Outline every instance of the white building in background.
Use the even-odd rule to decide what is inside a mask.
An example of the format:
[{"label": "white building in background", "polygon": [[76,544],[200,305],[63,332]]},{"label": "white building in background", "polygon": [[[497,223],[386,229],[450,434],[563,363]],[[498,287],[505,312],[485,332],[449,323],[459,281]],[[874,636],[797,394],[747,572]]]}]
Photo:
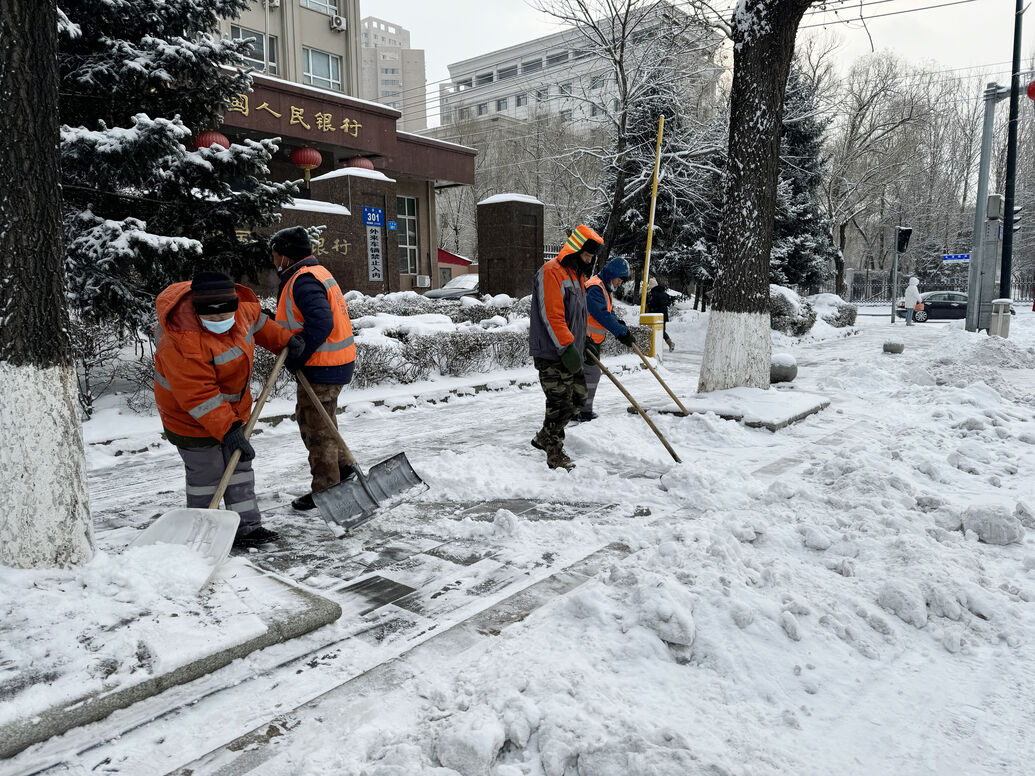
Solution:
[{"label": "white building in background", "polygon": [[[594,55],[584,36],[575,30],[569,29],[449,65],[450,82],[440,86],[441,125],[445,126],[504,116],[523,121],[554,115],[576,124],[576,129],[591,128],[617,107],[616,84],[607,63]],[[687,60],[690,65],[699,65],[699,84],[687,84],[696,87],[699,105],[687,105],[690,110],[711,110],[719,70],[713,63],[721,41],[717,34],[694,28],[687,35]],[[667,14],[684,14],[670,7],[660,14],[661,23],[666,23]]]},{"label": "white building in background", "polygon": [[401,111],[402,117],[398,123],[399,129],[410,132],[425,129],[427,125],[426,75],[424,50],[410,48],[410,32],[399,25],[373,17],[365,17],[361,23],[361,61],[360,98],[382,103]]}]

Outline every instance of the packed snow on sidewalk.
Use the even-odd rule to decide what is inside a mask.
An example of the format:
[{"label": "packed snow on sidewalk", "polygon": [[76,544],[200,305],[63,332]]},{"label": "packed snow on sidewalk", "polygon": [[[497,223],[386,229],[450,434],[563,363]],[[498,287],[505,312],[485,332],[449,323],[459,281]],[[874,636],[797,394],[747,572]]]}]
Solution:
[{"label": "packed snow on sidewalk", "polygon": [[[566,447],[578,466],[571,474],[546,469],[543,454],[527,444],[542,418],[542,394],[517,388],[460,397],[445,405],[419,401],[402,413],[379,408],[343,418],[361,460],[374,461],[401,444],[429,486],[426,503],[504,498],[616,504],[612,512],[560,523],[526,521],[504,510],[492,522],[444,521],[435,528],[509,547],[548,539],[557,546],[626,546],[601,572],[467,649],[425,652],[416,672],[400,672],[395,686],[358,687],[349,705],[293,714],[294,728],[260,769],[263,774],[613,776],[632,774],[1027,774],[1035,757],[1035,557],[1029,532],[1035,525],[1035,315],[1018,314],[1009,341],[965,332],[957,322],[893,329],[905,353],[885,354],[881,347],[892,328],[885,318],[861,316],[855,328],[802,339],[774,335],[774,343],[798,362],[799,377],[788,389],[827,396],[831,407],[775,434],[709,415],[653,417],[684,461],[677,465],[612,386],[601,384],[594,422],[569,428]],[[295,426],[288,421],[256,437],[261,501],[271,502],[284,481],[304,481],[305,461]],[[707,315],[685,310],[668,328],[678,347],[661,371],[681,396],[694,395]],[[195,757],[209,751],[227,710],[203,701],[170,722],[156,722],[152,736],[198,741]],[[669,399],[643,370],[623,382],[647,406],[663,406]],[[89,459],[93,484],[119,477],[119,462],[95,445]],[[251,725],[285,712],[275,691],[249,701]],[[178,459],[164,448],[146,452],[157,479],[176,480]],[[384,519],[423,531],[419,505]],[[142,741],[110,744],[117,770],[121,744],[127,757]],[[71,611],[66,629],[83,627]]]}]

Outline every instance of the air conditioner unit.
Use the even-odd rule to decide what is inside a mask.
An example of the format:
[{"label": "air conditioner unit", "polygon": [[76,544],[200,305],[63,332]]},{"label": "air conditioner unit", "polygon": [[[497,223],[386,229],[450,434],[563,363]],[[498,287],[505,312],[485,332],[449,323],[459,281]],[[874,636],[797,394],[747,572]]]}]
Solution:
[{"label": "air conditioner unit", "polygon": [[269,8],[279,8],[281,4],[281,0],[266,0],[266,6]]},{"label": "air conditioner unit", "polygon": [[331,15],[329,21],[330,29],[334,31],[343,32],[347,30],[347,21],[345,17],[338,15]]},{"label": "air conditioner unit", "polygon": [[421,288],[430,288],[431,284],[431,280],[430,276],[426,275],[416,275],[416,287]]}]

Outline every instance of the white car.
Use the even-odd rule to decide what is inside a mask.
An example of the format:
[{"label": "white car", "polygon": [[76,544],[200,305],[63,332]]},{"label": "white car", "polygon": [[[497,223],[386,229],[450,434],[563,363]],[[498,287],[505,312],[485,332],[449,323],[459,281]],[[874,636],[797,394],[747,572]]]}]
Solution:
[{"label": "white car", "polygon": [[465,296],[477,296],[479,291],[479,276],[475,272],[454,277],[441,288],[427,291],[424,296],[431,299],[458,299]]}]

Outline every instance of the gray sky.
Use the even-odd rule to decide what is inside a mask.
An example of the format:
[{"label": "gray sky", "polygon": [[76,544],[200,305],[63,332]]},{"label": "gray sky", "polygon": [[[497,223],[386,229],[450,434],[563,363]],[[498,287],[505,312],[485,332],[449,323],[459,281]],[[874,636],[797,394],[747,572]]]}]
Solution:
[{"label": "gray sky", "polygon": [[[558,31],[553,21],[520,0],[362,0],[361,15],[373,15],[398,24],[411,31],[411,46],[425,49],[429,93],[437,93],[437,82],[448,78],[448,64]],[[1014,0],[974,0],[968,3],[873,19],[867,23],[876,50],[889,49],[911,62],[934,61],[941,70],[989,65],[988,71],[995,71],[991,80],[1007,83],[1012,49]],[[842,42],[838,57],[843,66],[871,50],[868,35],[858,21],[850,25],[833,23],[828,27]],[[942,4],[953,0],[864,0],[866,17]],[[802,26],[833,20],[835,15],[809,13]],[[1032,51],[1035,39],[1030,32],[1024,39],[1023,53]],[[979,76],[982,71],[970,70],[946,74],[955,77]],[[432,125],[437,123],[437,103],[428,106]],[[853,12],[847,9],[841,16],[858,18],[858,1]],[[823,33],[821,28],[803,29],[801,34]],[[734,0],[718,0],[714,5],[730,6]],[[840,3],[841,7],[851,9],[853,3]],[[1029,17],[1026,32],[1035,23]],[[1027,16],[1035,17],[1035,8]]]}]

